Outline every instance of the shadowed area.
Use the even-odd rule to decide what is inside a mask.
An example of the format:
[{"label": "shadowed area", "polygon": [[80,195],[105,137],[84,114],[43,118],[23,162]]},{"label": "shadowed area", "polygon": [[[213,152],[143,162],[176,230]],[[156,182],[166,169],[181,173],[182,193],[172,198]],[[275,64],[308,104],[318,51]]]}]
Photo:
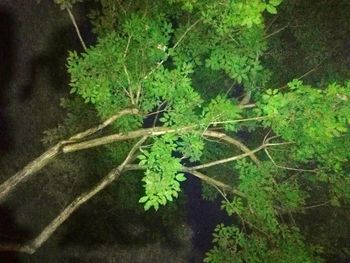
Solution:
[{"label": "shadowed area", "polygon": [[14,57],[14,28],[13,19],[11,15],[5,7],[0,6],[0,155],[9,150],[11,146],[11,140],[12,140],[9,129],[9,121],[6,110],[8,104],[6,96],[7,89],[9,88],[9,83],[13,77]]}]

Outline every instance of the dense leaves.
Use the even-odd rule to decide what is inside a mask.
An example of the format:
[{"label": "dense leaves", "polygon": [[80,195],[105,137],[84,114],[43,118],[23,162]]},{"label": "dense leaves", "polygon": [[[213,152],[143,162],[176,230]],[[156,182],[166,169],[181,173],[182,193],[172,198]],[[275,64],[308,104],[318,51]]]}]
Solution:
[{"label": "dense leaves", "polygon": [[[90,17],[98,37],[97,43],[82,53],[71,52],[68,61],[68,70],[71,75],[71,91],[96,109],[99,117],[106,118],[125,108],[134,107],[141,113],[136,116],[126,116],[118,120],[112,130],[126,135],[132,130],[148,136],[147,143],[140,147],[135,165],[144,172],[141,182],[144,190],[139,199],[145,210],[153,208],[157,210],[177,198],[181,190],[181,183],[194,171],[206,182],[216,187],[202,189],[208,199],[214,199],[213,188],[223,198],[222,207],[236,224],[228,226],[220,225],[215,230],[212,250],[207,253],[206,262],[323,262],[319,257],[321,250],[318,245],[309,243],[303,234],[296,218],[307,209],[308,201],[339,206],[349,201],[350,117],[350,82],[344,84],[343,80],[322,85],[309,85],[298,79],[288,79],[289,83],[282,88],[271,88],[267,83],[280,84],[279,73],[272,61],[268,63],[270,49],[279,49],[268,42],[263,16],[276,14],[281,0],[223,1],[175,0],[160,1],[114,1],[102,0],[100,9],[92,12]],[[128,153],[134,141],[108,145],[111,160],[118,161]],[[305,49],[313,47],[298,30],[296,36],[304,41]],[[313,189],[321,189],[322,194],[317,195]],[[232,165],[230,161],[244,159]],[[139,131],[142,126],[148,129]],[[244,156],[237,157],[242,151]]]}]

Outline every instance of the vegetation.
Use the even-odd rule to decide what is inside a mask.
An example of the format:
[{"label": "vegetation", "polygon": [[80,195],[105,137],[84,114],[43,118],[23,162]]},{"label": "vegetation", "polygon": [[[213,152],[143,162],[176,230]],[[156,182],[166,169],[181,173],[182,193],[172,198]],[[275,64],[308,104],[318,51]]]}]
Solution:
[{"label": "vegetation", "polygon": [[[123,193],[125,205],[135,206],[136,202],[129,198],[130,192],[136,194],[139,203],[146,211],[152,209],[157,211],[177,199],[181,191],[181,183],[192,175],[204,181],[203,194],[205,198],[222,198],[222,207],[234,220],[232,225],[219,224],[214,231],[213,247],[206,255],[204,262],[323,262],[333,252],[323,239],[312,238],[317,232],[304,225],[311,222],[306,217],[309,210],[334,211],[350,202],[349,152],[350,142],[350,85],[345,69],[337,72],[327,67],[318,73],[319,79],[310,79],[309,84],[293,77],[290,72],[297,74],[306,69],[287,64],[291,57],[279,53],[280,48],[291,35],[277,38],[281,30],[273,23],[280,4],[290,16],[293,5],[281,4],[281,0],[222,1],[190,0],[118,1],[100,0],[89,16],[98,39],[95,45],[87,47],[76,28],[85,51],[81,53],[71,51],[67,62],[72,98],[63,102],[70,112],[65,122],[56,129],[47,132],[46,142],[51,148],[0,186],[1,201],[19,184],[38,171],[57,156],[100,146],[98,165],[118,164],[91,189],[82,194],[66,207],[37,237],[27,244],[10,244],[4,248],[33,254],[75,210],[109,185],[123,179],[124,189],[130,184],[130,190]],[[328,42],[321,42],[318,48],[308,41],[309,32],[300,27],[293,34],[302,44],[302,49],[309,54],[307,66],[320,63],[321,55],[312,56],[327,48]],[[67,11],[75,24],[71,6],[80,1],[56,0]],[[141,194],[134,185],[135,175],[141,171],[143,175],[139,183],[144,187]],[[103,120],[98,126],[79,132],[87,124],[94,123],[96,118]],[[336,251],[345,257],[348,252],[341,247]],[[276,23],[278,27],[285,22],[281,19]],[[280,87],[285,80],[289,84]]]}]

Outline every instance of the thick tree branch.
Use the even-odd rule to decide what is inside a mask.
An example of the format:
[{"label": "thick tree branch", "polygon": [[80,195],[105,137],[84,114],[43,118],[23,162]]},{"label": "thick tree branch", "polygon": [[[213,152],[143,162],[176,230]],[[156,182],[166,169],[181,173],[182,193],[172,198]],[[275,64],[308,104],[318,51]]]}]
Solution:
[{"label": "thick tree branch", "polygon": [[[176,128],[162,127],[158,127],[142,129],[136,131],[132,131],[125,134],[121,133],[109,135],[94,139],[78,143],[66,145],[62,148],[63,152],[66,153],[73,152],[112,143],[118,141],[122,141],[136,138],[144,136],[157,136],[162,135],[167,133],[184,132],[194,130],[197,126],[185,126],[187,127]],[[250,153],[249,155],[257,165],[259,161],[254,154],[254,152],[252,152],[243,144],[237,140],[234,139],[224,133],[212,131],[208,130],[200,134],[202,134],[207,137],[213,137],[227,142],[240,148],[243,152]]]},{"label": "thick tree branch", "polygon": [[24,168],[8,179],[0,185],[0,201],[2,201],[8,194],[18,183],[23,182],[31,175],[37,172],[41,169],[61,153],[62,147],[65,145],[87,137],[101,130],[106,127],[112,123],[117,119],[125,115],[130,114],[137,114],[139,110],[135,109],[126,109],[119,112],[105,121],[101,124],[95,127],[89,129],[83,132],[77,134],[71,137],[65,141],[61,141],[24,167]]},{"label": "thick tree branch", "polygon": [[134,108],[129,108],[131,109],[127,109],[123,110],[112,116],[99,125],[95,127],[89,129],[83,132],[77,134],[69,138],[69,142],[73,141],[80,140],[89,136],[92,135],[108,126],[114,122],[119,118],[125,115],[131,114],[135,115],[139,113],[138,109]]},{"label": "thick tree branch", "polygon": [[10,191],[13,190],[16,185],[21,182],[26,181],[24,180],[28,178],[28,176],[35,173],[41,169],[60,153],[61,148],[62,146],[62,142],[60,142],[45,152],[40,156],[31,162],[27,165],[21,170],[14,175],[12,176],[3,183],[0,186],[0,201],[1,201],[5,198],[6,198]]},{"label": "thick tree branch", "polygon": [[123,133],[119,133],[106,136],[78,143],[67,145],[62,148],[63,152],[66,153],[73,152],[81,150],[95,147],[112,143],[117,141],[121,141],[138,138],[144,136],[157,136],[162,135],[167,133],[182,132],[191,130],[195,128],[195,126],[186,126],[188,127],[177,128],[159,127],[151,128],[147,128],[129,132],[124,134]]},{"label": "thick tree branch", "polygon": [[[127,140],[147,136],[156,136],[168,133],[192,131],[196,129],[196,125],[179,128],[159,127],[136,130],[125,134],[121,133],[106,136],[81,142],[77,142],[101,130],[122,116],[129,114],[138,114],[138,109],[126,109],[119,112],[101,124],[71,137],[67,141],[62,141],[31,162],[20,171],[0,185],[0,201],[4,199],[11,190],[20,182],[24,181],[30,175],[35,173],[41,169],[46,165],[61,152],[65,153],[77,151],[102,145],[109,144],[113,142]],[[258,165],[259,161],[255,155],[256,150],[252,151],[240,142],[221,132],[211,131],[208,130],[203,132],[203,136],[217,138],[236,146],[246,153],[238,158],[242,158],[249,156]],[[230,159],[226,161],[237,160],[235,159]],[[219,162],[212,165],[220,164]]]},{"label": "thick tree branch", "polygon": [[[0,201],[4,199],[7,195],[17,184],[25,179],[30,175],[35,173],[41,169],[46,165],[61,152],[65,153],[77,151],[98,146],[112,143],[113,142],[127,140],[137,138],[144,136],[156,136],[168,133],[189,131],[195,129],[195,126],[190,126],[179,128],[158,127],[138,130],[124,134],[122,133],[114,134],[82,142],[75,142],[87,137],[99,131],[109,125],[117,119],[127,114],[136,114],[138,113],[137,109],[127,109],[118,113],[99,125],[73,136],[66,141],[60,142],[36,159],[30,163],[20,171],[3,183],[0,187]],[[256,151],[250,151],[245,145],[223,133],[208,130],[203,133],[204,136],[217,138],[236,146],[246,153],[243,157],[248,156],[258,165],[259,161],[254,154]]]},{"label": "thick tree branch", "polygon": [[47,226],[43,230],[36,238],[28,243],[23,245],[15,244],[4,245],[0,245],[0,250],[6,250],[22,252],[32,254],[45,242],[46,242],[62,223],[64,223],[71,215],[75,211],[82,205],[113,182],[119,178],[125,167],[132,158],[135,153],[148,137],[143,137],[135,144],[122,164],[112,170],[94,187],[90,190],[82,194],[78,197],[71,203]]}]

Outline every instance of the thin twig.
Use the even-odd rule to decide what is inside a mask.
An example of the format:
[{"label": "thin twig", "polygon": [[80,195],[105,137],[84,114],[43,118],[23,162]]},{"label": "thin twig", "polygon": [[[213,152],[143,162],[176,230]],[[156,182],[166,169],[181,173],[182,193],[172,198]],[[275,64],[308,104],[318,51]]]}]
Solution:
[{"label": "thin twig", "polygon": [[123,58],[125,58],[128,52],[129,46],[131,41],[132,35],[129,35],[126,47],[125,49]]},{"label": "thin twig", "polygon": [[264,37],[264,39],[270,38],[271,37],[276,34],[277,34],[287,28],[289,25],[285,25],[285,26],[269,34]]},{"label": "thin twig", "polygon": [[66,9],[73,24],[75,28],[77,34],[82,46],[83,46],[84,51],[88,50],[87,49],[86,45],[82,37],[79,29],[74,16],[73,13],[72,13],[70,8],[68,8]]},{"label": "thin twig", "polygon": [[220,121],[215,121],[210,123],[210,124],[215,125],[219,124],[234,123],[244,122],[248,121],[259,120],[263,120],[268,118],[268,116],[258,116],[260,117],[256,117],[241,119],[234,120]]},{"label": "thin twig", "polygon": [[222,164],[233,161],[242,159],[248,156],[261,150],[266,147],[268,146],[266,145],[261,145],[255,149],[243,154],[227,158],[214,161],[199,165],[195,166],[189,167],[190,170],[198,170],[202,169],[207,168],[221,164]]},{"label": "thin twig", "polygon": [[[324,60],[323,60],[320,62],[315,66],[302,75],[297,78],[296,79],[300,80],[306,77],[318,69],[318,67],[322,64]],[[284,89],[287,88],[288,84],[285,84],[285,85],[280,88],[280,89]]]},{"label": "thin twig", "polygon": [[123,66],[125,74],[126,74],[127,79],[129,87],[128,92],[129,96],[131,100],[132,105],[135,105],[136,106],[133,93],[132,90],[131,81],[126,65],[124,64]]},{"label": "thin twig", "polygon": [[324,202],[317,204],[304,207],[299,208],[303,210],[304,210],[316,208],[323,206],[325,206],[331,202],[329,201],[325,201],[327,202]]},{"label": "thin twig", "polygon": [[275,166],[278,168],[287,170],[296,171],[305,172],[309,172],[316,173],[317,171],[316,169],[310,170],[311,169],[306,169],[294,168],[280,165],[276,163],[268,151],[266,147],[264,150],[266,154],[271,161],[274,165]]}]

